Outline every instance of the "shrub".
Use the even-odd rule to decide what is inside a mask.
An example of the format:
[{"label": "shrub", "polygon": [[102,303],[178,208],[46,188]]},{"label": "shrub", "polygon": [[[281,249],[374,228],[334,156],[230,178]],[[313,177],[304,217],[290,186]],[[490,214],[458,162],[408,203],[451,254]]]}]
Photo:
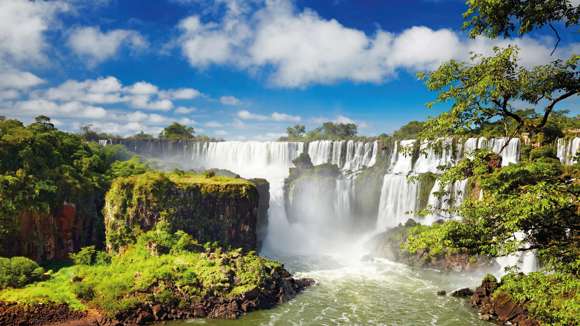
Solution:
[{"label": "shrub", "polygon": [[35,262],[25,257],[20,257],[6,258],[0,257],[0,290],[9,287],[19,288],[31,283],[41,280],[44,274],[45,270]]},{"label": "shrub", "polygon": [[552,146],[540,146],[542,147],[535,148],[531,150],[529,155],[530,159],[530,161],[533,161],[542,158],[553,158],[557,159],[556,149]]},{"label": "shrub", "polygon": [[531,317],[538,320],[547,325],[576,325],[580,324],[580,317],[577,312],[580,311],[580,280],[576,276],[566,273],[555,272],[551,274],[545,274],[538,272],[534,272],[526,275],[518,273],[512,273],[508,274],[502,278],[500,287],[494,293],[494,297],[501,293],[506,293],[516,302],[524,305],[528,310]]},{"label": "shrub", "polygon": [[75,264],[80,265],[99,265],[108,264],[111,259],[109,255],[105,252],[96,250],[94,246],[89,246],[83,248],[78,252],[74,254],[70,254],[71,259],[73,260]]}]

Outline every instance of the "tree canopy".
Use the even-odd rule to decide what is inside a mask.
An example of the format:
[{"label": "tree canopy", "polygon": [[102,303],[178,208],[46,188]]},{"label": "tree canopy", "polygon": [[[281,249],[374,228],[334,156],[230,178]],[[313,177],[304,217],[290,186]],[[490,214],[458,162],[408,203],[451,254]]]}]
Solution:
[{"label": "tree canopy", "polygon": [[[453,102],[450,110],[428,121],[422,136],[432,139],[440,135],[465,134],[488,123],[502,119],[513,122],[513,130],[507,130],[510,125],[506,124],[506,133],[529,132],[533,134],[542,132],[548,121],[550,115],[561,101],[578,95],[580,91],[580,73],[577,68],[580,56],[575,55],[566,61],[556,60],[549,64],[528,68],[518,65],[518,48],[509,45],[506,49],[494,48],[494,55],[488,56],[474,55],[471,63],[460,62],[453,60],[442,65],[435,71],[418,75],[426,81],[427,89],[438,92],[437,99],[427,105],[431,108],[435,103]],[[540,116],[521,114],[526,111],[518,111],[518,107],[531,108],[543,107]]]},{"label": "tree canopy", "polygon": [[521,35],[528,33],[535,29],[561,21],[567,26],[577,25],[580,15],[580,6],[574,6],[572,0],[531,0],[527,1],[513,0],[506,0],[502,1],[494,0],[467,0],[466,4],[468,8],[464,14],[465,23],[462,28],[470,30],[470,36],[473,37],[484,35],[493,38],[501,36],[508,37],[515,33]]},{"label": "tree canopy", "polygon": [[194,127],[189,127],[175,122],[170,125],[166,127],[162,131],[159,136],[163,139],[174,140],[190,140],[195,138],[194,133]]}]

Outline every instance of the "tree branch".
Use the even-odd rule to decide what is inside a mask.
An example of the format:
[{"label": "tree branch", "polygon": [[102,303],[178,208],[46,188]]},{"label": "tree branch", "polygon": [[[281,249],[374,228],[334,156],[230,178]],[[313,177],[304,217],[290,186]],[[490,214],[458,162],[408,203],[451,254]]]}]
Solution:
[{"label": "tree branch", "polygon": [[552,51],[551,50],[550,56],[552,56],[555,52],[561,40],[558,32],[554,27],[552,24],[548,24],[548,25],[552,30],[555,33],[557,40]]},{"label": "tree branch", "polygon": [[550,103],[545,109],[544,115],[540,123],[536,127],[535,125],[535,130],[543,128],[547,122],[549,116],[552,111],[557,103],[580,92],[580,89],[575,89],[567,92],[556,98],[550,102]]}]

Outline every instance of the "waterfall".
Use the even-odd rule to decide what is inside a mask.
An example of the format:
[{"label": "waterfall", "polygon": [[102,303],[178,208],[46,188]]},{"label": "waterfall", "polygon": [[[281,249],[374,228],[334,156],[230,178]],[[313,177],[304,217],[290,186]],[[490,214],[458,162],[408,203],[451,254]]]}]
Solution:
[{"label": "waterfall", "polygon": [[376,159],[379,150],[377,141],[373,142],[367,142],[348,140],[350,141],[338,141],[323,140],[319,141],[313,141],[308,143],[308,153],[314,166],[328,163],[333,164],[346,171],[355,171],[372,166],[376,163]]},{"label": "waterfall", "polygon": [[416,141],[414,140],[402,140],[396,144],[392,157],[390,167],[391,165],[391,173],[399,174],[403,173],[406,174],[411,172],[413,163],[412,160],[412,149]]},{"label": "waterfall", "polygon": [[441,171],[437,168],[440,166],[451,164],[453,161],[454,156],[452,142],[453,140],[449,138],[441,140],[441,149],[437,150],[431,146],[429,146],[428,142],[422,142],[420,149],[420,153],[418,158],[414,165],[413,170],[416,173],[424,173],[429,172],[436,173]]},{"label": "waterfall", "polygon": [[377,224],[377,230],[382,231],[388,228],[394,227],[401,223],[405,222],[410,218],[417,207],[417,203],[419,187],[418,182],[410,181],[405,175],[391,174],[385,174],[381,194]]},{"label": "waterfall", "polygon": [[[245,142],[231,141],[221,142],[153,141],[122,141],[132,150],[145,155],[172,159],[186,168],[217,168],[230,170],[246,178],[262,177],[269,181],[271,188],[268,232],[264,244],[265,248],[278,253],[290,250],[294,253],[310,253],[325,249],[329,251],[336,250],[337,238],[347,245],[350,238],[342,238],[336,234],[354,232],[346,226],[359,222],[359,216],[353,216],[362,203],[357,200],[357,193],[365,191],[356,187],[368,187],[368,179],[364,184],[357,183],[357,177],[368,167],[376,166],[379,157],[390,157],[390,161],[379,166],[385,166],[384,174],[379,173],[376,193],[380,190],[380,194],[372,205],[377,210],[369,218],[368,223],[375,225],[378,232],[405,222],[410,218],[417,218],[420,223],[428,224],[440,218],[459,218],[448,213],[449,209],[459,205],[465,197],[467,180],[459,181],[445,187],[447,194],[440,198],[435,194],[442,189],[437,182],[429,189],[433,182],[422,184],[407,177],[425,173],[440,173],[438,166],[451,165],[465,157],[470,157],[476,149],[487,148],[497,153],[505,146],[501,153],[503,166],[519,161],[520,140],[504,138],[488,139],[481,137],[455,142],[450,138],[442,139],[442,147],[436,150],[423,142],[417,147],[417,140],[401,140],[388,149],[393,151],[382,156],[379,141],[367,142],[350,140],[299,142],[265,142],[249,141]],[[289,200],[306,202],[304,213],[300,211],[301,219],[294,223],[289,223],[284,202],[284,181],[293,165],[292,161],[306,150],[315,165],[330,163],[338,166],[341,174],[322,183],[314,179],[307,187],[290,194]],[[571,164],[580,144],[580,138],[558,140],[558,156],[563,163]],[[435,210],[431,216],[417,217],[416,212],[425,205],[431,206]],[[116,140],[105,140],[101,144],[115,144]],[[418,149],[419,155],[412,152]],[[528,261],[527,265],[534,265]]]},{"label": "waterfall", "polygon": [[558,139],[557,144],[557,156],[563,164],[571,165],[578,162],[574,159],[580,148],[580,137],[576,137],[572,139]]}]

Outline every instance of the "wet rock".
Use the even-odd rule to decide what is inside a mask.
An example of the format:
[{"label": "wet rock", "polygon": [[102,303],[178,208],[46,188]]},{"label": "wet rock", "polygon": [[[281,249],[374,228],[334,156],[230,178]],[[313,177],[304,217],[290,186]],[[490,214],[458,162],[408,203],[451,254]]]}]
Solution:
[{"label": "wet rock", "polygon": [[452,297],[460,298],[464,298],[472,296],[474,293],[475,292],[468,288],[463,288],[453,291],[451,294]]},{"label": "wet rock", "polygon": [[479,317],[483,320],[496,320],[498,323],[506,325],[529,326],[538,326],[541,324],[537,321],[529,318],[528,313],[524,306],[513,301],[509,295],[505,293],[497,293],[494,297],[494,293],[498,286],[498,282],[493,276],[487,276],[479,287],[475,291],[470,299],[470,303],[479,310]]},{"label": "wet rock", "polygon": [[441,291],[437,291],[437,295],[440,296],[444,296],[446,295],[446,291],[444,290],[439,290]]}]

